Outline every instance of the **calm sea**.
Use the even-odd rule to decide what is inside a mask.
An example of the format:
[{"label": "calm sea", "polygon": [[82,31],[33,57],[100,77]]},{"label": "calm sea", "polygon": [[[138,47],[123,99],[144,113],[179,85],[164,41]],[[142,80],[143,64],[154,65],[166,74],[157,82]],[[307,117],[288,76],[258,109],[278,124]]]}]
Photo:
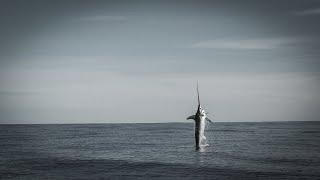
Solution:
[{"label": "calm sea", "polygon": [[63,125],[0,125],[0,179],[320,179],[320,122],[269,122],[267,123],[216,123],[208,125],[206,133],[209,146],[201,151],[195,151],[193,134],[194,125],[190,123],[129,124],[85,124]]}]

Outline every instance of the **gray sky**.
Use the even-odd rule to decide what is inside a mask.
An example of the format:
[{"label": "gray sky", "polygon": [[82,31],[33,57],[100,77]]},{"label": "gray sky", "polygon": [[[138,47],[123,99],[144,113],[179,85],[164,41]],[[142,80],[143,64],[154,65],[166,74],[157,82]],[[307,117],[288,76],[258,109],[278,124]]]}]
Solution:
[{"label": "gray sky", "polygon": [[209,113],[214,115],[214,121],[296,121],[319,120],[320,93],[320,1],[283,0],[263,1],[112,1],[9,1],[0,2],[0,123],[106,123],[139,122],[186,122],[185,118],[196,111],[196,82],[199,81],[202,104]]}]

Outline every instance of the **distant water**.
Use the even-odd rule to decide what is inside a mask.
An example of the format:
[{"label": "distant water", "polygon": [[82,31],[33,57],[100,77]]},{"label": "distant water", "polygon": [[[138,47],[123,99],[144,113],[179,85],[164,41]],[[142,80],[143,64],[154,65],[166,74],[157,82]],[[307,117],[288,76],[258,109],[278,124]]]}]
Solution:
[{"label": "distant water", "polygon": [[320,179],[320,122],[290,122],[272,123],[219,123],[209,124],[206,133],[209,145],[203,152],[195,151],[193,132],[194,127],[192,123],[135,124],[88,124],[66,125],[0,125],[0,179],[178,179],[304,179]]}]

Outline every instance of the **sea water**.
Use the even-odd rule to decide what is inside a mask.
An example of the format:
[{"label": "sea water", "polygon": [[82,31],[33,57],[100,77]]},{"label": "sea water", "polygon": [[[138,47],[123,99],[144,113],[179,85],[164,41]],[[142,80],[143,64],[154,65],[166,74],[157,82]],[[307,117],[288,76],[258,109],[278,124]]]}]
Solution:
[{"label": "sea water", "polygon": [[0,179],[179,179],[268,179],[320,179],[320,122],[264,122],[262,123],[218,123],[208,124],[205,133],[209,146],[200,151],[195,151],[194,132],[194,123],[122,124],[80,124],[58,125],[0,125]]}]

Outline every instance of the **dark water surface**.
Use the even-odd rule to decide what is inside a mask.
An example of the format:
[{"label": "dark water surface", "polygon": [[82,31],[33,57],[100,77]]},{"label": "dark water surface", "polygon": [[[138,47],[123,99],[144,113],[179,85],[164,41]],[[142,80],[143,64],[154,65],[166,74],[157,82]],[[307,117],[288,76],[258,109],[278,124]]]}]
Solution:
[{"label": "dark water surface", "polygon": [[87,124],[65,125],[0,125],[0,179],[178,179],[303,179],[320,179],[320,122],[270,122],[266,123],[215,123],[208,126],[206,133],[209,145],[201,152],[194,150],[193,123],[130,124]]}]

